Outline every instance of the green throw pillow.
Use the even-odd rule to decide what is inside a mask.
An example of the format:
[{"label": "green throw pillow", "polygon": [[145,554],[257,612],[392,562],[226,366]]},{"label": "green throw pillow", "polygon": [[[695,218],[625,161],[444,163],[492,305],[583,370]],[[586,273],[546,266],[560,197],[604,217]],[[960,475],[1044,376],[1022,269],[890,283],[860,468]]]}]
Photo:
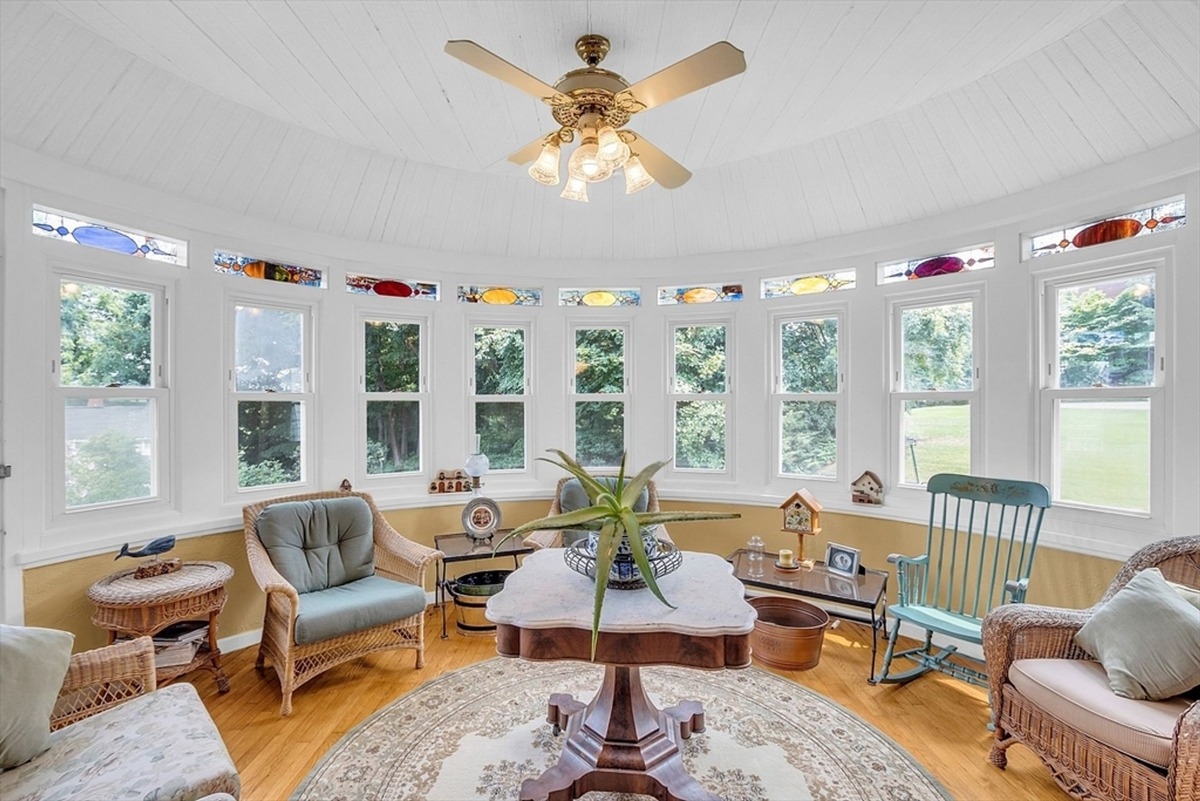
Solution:
[{"label": "green throw pillow", "polygon": [[45,752],[50,746],[50,718],[69,665],[74,635],[67,632],[42,628],[0,625],[0,769],[6,770],[23,764]]},{"label": "green throw pillow", "polygon": [[1111,689],[1119,696],[1141,700],[1160,700],[1182,694],[1200,684],[1200,611],[1177,594],[1157,568],[1150,568],[1140,572],[1106,604],[1097,611],[1075,636],[1075,642],[1099,660],[1105,668]]}]

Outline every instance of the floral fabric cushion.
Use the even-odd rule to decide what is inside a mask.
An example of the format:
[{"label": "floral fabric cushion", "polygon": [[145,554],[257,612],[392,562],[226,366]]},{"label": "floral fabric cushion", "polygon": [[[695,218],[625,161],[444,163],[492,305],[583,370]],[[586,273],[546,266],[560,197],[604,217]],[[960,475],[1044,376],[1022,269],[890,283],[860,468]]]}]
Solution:
[{"label": "floral fabric cushion", "polygon": [[50,746],[50,717],[69,664],[74,635],[67,632],[44,628],[0,625],[0,771],[14,768],[42,754]]},{"label": "floral fabric cushion", "polygon": [[69,799],[153,799],[157,801],[192,801],[220,791],[236,796],[241,792],[238,774],[219,733],[192,685],[179,683],[136,698],[52,733],[50,750],[20,767],[0,774],[0,798],[27,801],[65,801]]}]

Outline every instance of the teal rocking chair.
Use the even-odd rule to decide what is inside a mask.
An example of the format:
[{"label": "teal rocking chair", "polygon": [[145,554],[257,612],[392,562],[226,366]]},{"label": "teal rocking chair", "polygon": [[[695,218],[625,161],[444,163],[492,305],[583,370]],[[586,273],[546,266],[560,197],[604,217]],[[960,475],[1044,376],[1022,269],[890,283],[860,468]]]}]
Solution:
[{"label": "teal rocking chair", "polygon": [[[956,645],[933,646],[933,634],[981,645],[981,621],[994,605],[1024,601],[1043,515],[1050,504],[1049,490],[1037,483],[942,473],[930,477],[926,487],[930,495],[930,515],[925,554],[914,558],[892,553],[887,560],[896,565],[898,602],[886,610],[894,618],[881,668],[873,683],[903,683],[934,669],[979,686],[987,687],[987,671],[973,667],[949,659],[958,650]],[[925,630],[923,645],[899,652],[895,650],[902,622]],[[902,656],[918,664],[901,673],[891,673],[892,659]]]}]

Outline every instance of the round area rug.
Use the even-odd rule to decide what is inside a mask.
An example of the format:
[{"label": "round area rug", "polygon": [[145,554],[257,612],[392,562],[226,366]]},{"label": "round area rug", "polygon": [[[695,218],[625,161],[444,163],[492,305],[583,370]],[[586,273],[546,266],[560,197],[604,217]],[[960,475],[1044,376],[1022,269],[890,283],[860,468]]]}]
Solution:
[{"label": "round area rug", "polygon": [[[317,765],[292,795],[293,801],[352,799],[359,801],[506,801],[517,798],[522,780],[538,776],[557,761],[566,735],[555,735],[545,720],[548,696],[553,692],[567,692],[589,701],[603,680],[603,667],[587,663],[541,662],[496,658],[443,675],[405,695],[346,734]],[[952,797],[906,753],[871,726],[842,707],[797,684],[753,667],[743,670],[710,672],[656,666],[641,671],[644,686],[659,709],[689,698],[704,703],[707,730],[684,741],[683,758],[687,770],[709,791],[732,801],[946,801]],[[588,801],[623,801],[647,796],[593,792],[582,797]]]}]

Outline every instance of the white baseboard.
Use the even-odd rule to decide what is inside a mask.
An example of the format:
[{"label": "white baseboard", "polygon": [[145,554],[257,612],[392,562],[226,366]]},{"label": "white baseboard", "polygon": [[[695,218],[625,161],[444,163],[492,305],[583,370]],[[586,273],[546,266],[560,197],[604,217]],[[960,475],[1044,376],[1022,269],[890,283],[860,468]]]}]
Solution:
[{"label": "white baseboard", "polygon": [[218,646],[223,654],[230,653],[248,647],[256,645],[260,642],[262,634],[262,628],[244,632],[226,637],[220,637],[218,640]]}]

